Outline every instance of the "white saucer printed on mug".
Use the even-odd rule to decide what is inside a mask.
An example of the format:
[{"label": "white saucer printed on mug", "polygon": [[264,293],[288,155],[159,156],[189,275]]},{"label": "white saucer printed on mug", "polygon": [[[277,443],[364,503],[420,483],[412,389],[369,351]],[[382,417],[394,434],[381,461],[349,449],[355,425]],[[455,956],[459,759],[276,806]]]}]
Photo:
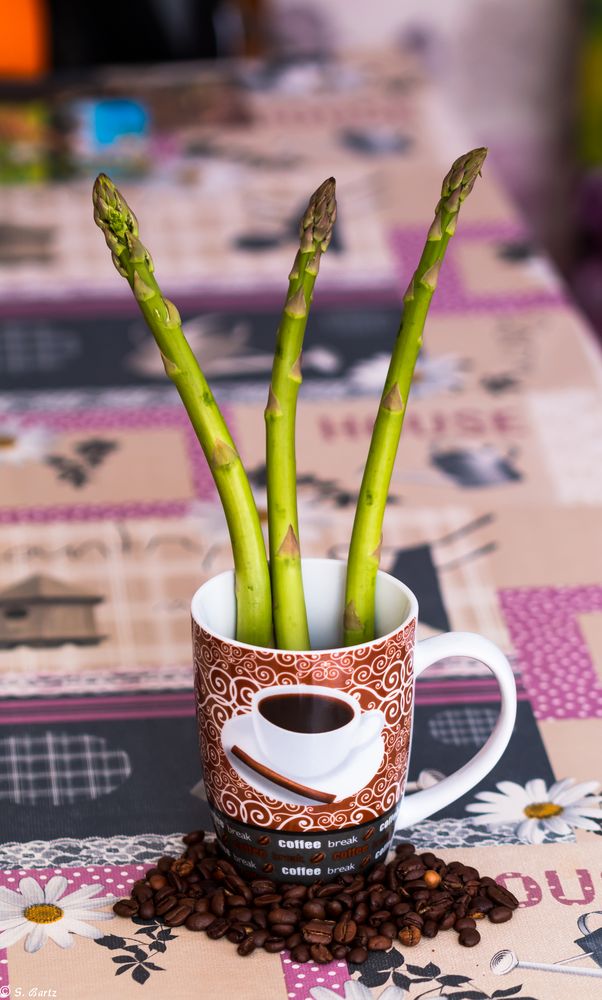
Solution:
[{"label": "white saucer printed on mug", "polygon": [[[287,789],[263,776],[241,761],[232,751],[232,747],[237,746],[264,768],[274,770],[274,764],[269,760],[260,747],[255,734],[251,713],[234,716],[224,726],[222,732],[222,744],[229,763],[250,785],[263,794],[273,796],[293,805],[306,806],[315,800]],[[384,754],[384,743],[380,733],[368,743],[350,751],[347,757],[335,768],[314,778],[298,776],[282,772],[282,777],[316,789],[321,792],[335,795],[334,801],[341,801],[354,794],[367,784],[379,768]]]}]

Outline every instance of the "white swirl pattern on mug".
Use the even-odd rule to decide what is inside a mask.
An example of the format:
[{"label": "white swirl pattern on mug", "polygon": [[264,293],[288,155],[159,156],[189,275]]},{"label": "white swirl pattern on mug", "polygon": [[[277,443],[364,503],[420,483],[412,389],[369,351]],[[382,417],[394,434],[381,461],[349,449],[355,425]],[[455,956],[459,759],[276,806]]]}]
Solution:
[{"label": "white swirl pattern on mug", "polygon": [[[413,694],[412,662],[416,624],[414,619],[403,630],[369,646],[350,650],[309,652],[302,656],[279,650],[253,650],[216,638],[193,622],[195,685],[201,750],[208,800],[216,809],[238,821],[254,826],[293,831],[315,830],[328,831],[361,824],[377,818],[395,806],[406,777],[409,749]],[[382,733],[384,753],[380,767],[367,785],[340,803],[301,806],[282,802],[251,787],[228,762],[221,743],[221,730],[227,719],[250,710],[252,696],[257,691],[272,685],[292,685],[301,683],[319,684],[344,691],[357,698],[363,711],[378,709],[384,713],[385,723]]]}]

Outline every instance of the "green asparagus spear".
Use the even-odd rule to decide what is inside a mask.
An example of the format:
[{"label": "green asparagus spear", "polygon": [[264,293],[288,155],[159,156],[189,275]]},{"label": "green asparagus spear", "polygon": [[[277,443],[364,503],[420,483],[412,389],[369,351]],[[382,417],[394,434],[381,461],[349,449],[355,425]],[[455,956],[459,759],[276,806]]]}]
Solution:
[{"label": "green asparagus spear", "polygon": [[279,649],[310,649],[310,643],[301,571],[296,485],[295,426],[297,398],[301,381],[301,353],[311,300],[322,253],[328,248],[336,215],[335,180],[329,177],[313,194],[300,224],[300,247],[290,274],[288,291],[278,332],[267,406],[265,410],[266,434],[266,464],[269,540],[275,641]]},{"label": "green asparagus spear", "polygon": [[373,431],[354,519],[347,568],[344,625],[344,645],[351,645],[370,641],[374,636],[374,614],[376,575],[379,567],[384,513],[414,369],[422,343],[422,335],[430,303],[436,287],[440,267],[449,241],[455,230],[460,206],[470,193],[487,154],[487,149],[477,148],[457,158],[443,182],[441,195],[420,261],[404,297],[404,309]]},{"label": "green asparagus spear", "polygon": [[180,316],[175,306],[164,297],[154,276],[153,262],[148,251],[139,238],[137,219],[108,176],[100,174],[93,189],[94,219],[103,232],[117,270],[129,282],[140,309],[160,349],[166,372],[176,386],[209,464],[224,510],[232,544],[235,570],[237,610],[237,639],[261,646],[272,646],[273,640],[270,579],[264,540],[252,491],[235,445],[207,382],[182,331]]}]

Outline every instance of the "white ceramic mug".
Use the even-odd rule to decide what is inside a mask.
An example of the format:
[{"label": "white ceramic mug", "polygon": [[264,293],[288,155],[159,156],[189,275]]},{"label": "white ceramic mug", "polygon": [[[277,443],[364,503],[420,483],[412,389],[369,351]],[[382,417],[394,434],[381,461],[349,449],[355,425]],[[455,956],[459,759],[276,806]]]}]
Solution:
[{"label": "white ceramic mug", "polygon": [[[383,572],[378,573],[376,592],[376,639],[359,646],[341,647],[346,564],[334,559],[303,559],[303,575],[312,650],[300,651],[265,649],[235,640],[236,610],[233,573],[229,571],[210,580],[197,591],[192,602],[194,661],[200,742],[208,800],[221,845],[241,867],[285,878],[316,879],[365,868],[386,852],[395,829],[414,825],[468,792],[490,772],[509,742],[516,714],[516,690],[511,667],[503,653],[491,641],[471,633],[449,633],[416,643],[417,598],[403,583]],[[416,679],[430,665],[450,655],[480,660],[494,673],[502,695],[500,713],[491,735],[474,757],[451,776],[402,800],[407,779]],[[258,707],[268,695],[323,691],[354,707],[353,718],[332,733],[300,734],[258,718]]]}]

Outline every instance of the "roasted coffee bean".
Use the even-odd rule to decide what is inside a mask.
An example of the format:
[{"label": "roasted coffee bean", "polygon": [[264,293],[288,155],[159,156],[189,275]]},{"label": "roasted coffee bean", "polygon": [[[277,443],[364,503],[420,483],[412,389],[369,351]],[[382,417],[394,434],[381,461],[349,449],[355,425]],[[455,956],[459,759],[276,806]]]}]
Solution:
[{"label": "roasted coffee bean", "polygon": [[177,904],[174,908],[164,915],[163,922],[169,927],[177,927],[183,925],[192,912],[190,907]]},{"label": "roasted coffee bean", "polygon": [[334,959],[345,959],[349,951],[349,946],[341,944],[334,944],[330,946],[330,948]]},{"label": "roasted coffee bean", "polygon": [[436,889],[440,885],[441,881],[441,877],[435,870],[431,869],[427,869],[423,875],[423,879],[428,889]]},{"label": "roasted coffee bean", "polygon": [[398,937],[402,945],[406,947],[412,947],[418,944],[421,938],[421,931],[415,926],[409,925],[402,928],[399,932]]},{"label": "roasted coffee bean", "polygon": [[224,918],[216,918],[207,930],[207,936],[214,940],[221,938],[226,934],[230,926],[229,921]]},{"label": "roasted coffee bean", "polygon": [[202,931],[207,929],[216,919],[214,915],[208,912],[203,913],[194,912],[188,916],[185,922],[185,926],[192,931]]},{"label": "roasted coffee bean", "polygon": [[454,929],[460,932],[466,929],[476,929],[476,923],[474,919],[469,917],[464,917],[460,918],[457,918],[454,924]]},{"label": "roasted coffee bean", "polygon": [[186,858],[180,858],[173,862],[171,870],[180,876],[185,877],[192,873],[194,866],[193,862]]},{"label": "roasted coffee bean", "polygon": [[226,897],[223,889],[218,889],[211,898],[210,904],[210,908],[216,917],[223,917],[226,909]]},{"label": "roasted coffee bean", "polygon": [[284,894],[287,901],[292,900],[300,901],[306,897],[309,888],[305,885],[290,885],[285,887]]},{"label": "roasted coffee bean", "polygon": [[203,841],[205,837],[205,832],[202,830],[197,830],[189,833],[182,837],[183,843],[188,846],[196,844]]},{"label": "roasted coffee bean", "polygon": [[372,913],[369,918],[369,922],[371,926],[378,927],[383,921],[388,920],[391,915],[390,910],[379,910]]},{"label": "roasted coffee bean", "polygon": [[281,923],[290,924],[294,924],[297,919],[297,915],[293,910],[281,907],[273,907],[268,913],[267,918],[269,924]]},{"label": "roasted coffee bean", "polygon": [[160,901],[156,906],[155,911],[157,916],[162,918],[166,914],[172,909],[176,903],[176,897],[172,895]]},{"label": "roasted coffee bean", "polygon": [[392,947],[392,939],[383,935],[377,935],[369,939],[368,946],[369,951],[385,951]]},{"label": "roasted coffee bean", "polygon": [[396,845],[395,849],[395,853],[398,857],[402,859],[411,855],[415,855],[415,846],[411,843],[407,842],[403,842]]},{"label": "roasted coffee bean", "polygon": [[113,910],[118,916],[127,917],[132,917],[138,913],[139,906],[136,900],[129,899],[122,899],[113,904]]},{"label": "roasted coffee bean", "polygon": [[372,826],[368,828],[368,829],[364,834],[362,839],[366,842],[370,840],[373,836],[375,832],[375,827]]},{"label": "roasted coffee bean", "polygon": [[279,937],[271,936],[267,937],[263,945],[264,950],[269,953],[277,953],[283,951],[286,946],[285,938]]},{"label": "roasted coffee bean", "polygon": [[486,889],[487,896],[491,899],[496,906],[501,906],[506,907],[512,910],[516,909],[519,905],[518,899],[507,889],[495,883],[494,885],[488,885]]},{"label": "roasted coffee bean", "polygon": [[424,921],[420,915],[413,911],[410,911],[401,918],[402,925],[407,926],[412,926],[421,929],[423,925]]},{"label": "roasted coffee bean", "polygon": [[340,891],[340,886],[336,884],[327,884],[319,887],[316,893],[316,898],[322,899],[326,899],[337,895]]},{"label": "roasted coffee bean", "polygon": [[149,899],[140,904],[138,913],[139,917],[146,920],[155,917],[155,908],[153,902]]},{"label": "roasted coffee bean", "polygon": [[235,906],[228,910],[228,915],[230,919],[240,921],[244,923],[249,923],[253,918],[253,914],[250,908],[242,906]]},{"label": "roasted coffee bean", "polygon": [[237,944],[241,943],[244,939],[246,935],[245,930],[239,927],[231,927],[225,935],[228,941]]},{"label": "roasted coffee bean", "polygon": [[361,964],[365,962],[368,957],[368,952],[366,948],[362,947],[353,947],[347,956],[347,961],[352,964]]},{"label": "roasted coffee bean", "polygon": [[487,914],[489,920],[493,923],[504,923],[512,918],[512,910],[504,906],[497,906],[490,910]]},{"label": "roasted coffee bean", "polygon": [[248,934],[241,942],[238,946],[237,951],[238,955],[245,957],[249,955],[256,949],[256,945],[253,938],[253,934]]},{"label": "roasted coffee bean", "polygon": [[457,918],[454,912],[447,912],[442,918],[439,922],[439,930],[447,930],[452,928],[455,924]]},{"label": "roasted coffee bean", "polygon": [[174,860],[177,860],[170,856],[162,856],[157,862],[156,867],[160,872],[165,873],[169,871]]},{"label": "roasted coffee bean", "polygon": [[161,874],[157,873],[150,877],[148,883],[150,887],[154,892],[163,888],[168,884],[166,878]]},{"label": "roasted coffee bean", "polygon": [[310,857],[310,862],[314,864],[318,864],[325,860],[325,854],[322,852],[317,852]]},{"label": "roasted coffee bean", "polygon": [[[247,902],[244,895],[238,894],[231,894],[227,895],[226,902],[227,907],[230,909],[237,907],[245,907]],[[251,898],[252,900],[252,893]]]},{"label": "roasted coffee bean", "polygon": [[363,923],[367,919],[369,915],[369,909],[368,905],[364,902],[358,904],[353,912],[353,919],[359,924]]},{"label": "roasted coffee bean", "polygon": [[402,916],[407,913],[410,912],[411,908],[410,904],[406,902],[400,902],[394,905],[391,912],[393,916],[398,917]]},{"label": "roasted coffee bean", "polygon": [[206,898],[196,899],[194,906],[195,912],[200,913],[207,913],[209,910],[209,900]]},{"label": "roasted coffee bean", "polygon": [[[262,871],[269,874],[273,872],[274,871],[274,867],[271,863],[267,863],[262,866]],[[279,948],[273,948],[270,950],[282,950]]]},{"label": "roasted coffee bean", "polygon": [[386,866],[382,863],[378,863],[375,867],[370,873],[367,877],[368,883],[383,883],[386,873]]},{"label": "roasted coffee bean", "polygon": [[471,917],[474,919],[482,919],[490,910],[494,908],[494,904],[490,899],[480,896],[476,896],[467,907],[467,916]]},{"label": "roasted coffee bean", "polygon": [[294,924],[280,923],[274,923],[270,925],[270,931],[272,935],[278,936],[282,936],[286,938],[290,935],[295,925]]},{"label": "roasted coffee bean", "polygon": [[270,844],[270,837],[267,835],[261,835],[258,839],[258,844],[262,846],[266,846]]},{"label": "roasted coffee bean", "polygon": [[465,947],[473,947],[478,944],[481,938],[479,932],[475,929],[468,928],[460,932],[459,939],[459,943]]},{"label": "roasted coffee bean", "polygon": [[335,899],[326,901],[325,908],[326,916],[335,919],[341,915],[344,909],[343,904],[339,899]]},{"label": "roasted coffee bean", "polygon": [[334,922],[332,921],[313,919],[302,927],[302,933],[305,941],[311,944],[327,944],[331,942],[333,937]]},{"label": "roasted coffee bean", "polygon": [[425,921],[422,929],[422,933],[423,937],[431,939],[437,935],[439,928],[437,923],[434,919],[430,919]]},{"label": "roasted coffee bean", "polygon": [[324,919],[326,915],[325,906],[317,900],[310,900],[303,905],[302,912],[303,916],[308,919]]},{"label": "roasted coffee bean", "polygon": [[396,924],[390,921],[385,921],[379,926],[379,931],[382,935],[393,938],[397,937],[397,928]]},{"label": "roasted coffee bean", "polygon": [[153,898],[153,890],[149,885],[144,882],[140,884],[135,884],[132,890],[132,895],[140,904]]},{"label": "roasted coffee bean", "polygon": [[357,932],[357,925],[347,912],[338,922],[335,927],[333,933],[333,937],[336,942],[346,944],[353,941]]},{"label": "roasted coffee bean", "polygon": [[264,929],[268,927],[267,918],[267,910],[263,909],[254,909],[253,912],[253,920],[256,925],[260,928]]},{"label": "roasted coffee bean", "polygon": [[257,947],[262,947],[269,935],[268,931],[265,929],[258,929],[253,932],[253,940]]},{"label": "roasted coffee bean", "polygon": [[254,901],[255,907],[267,907],[280,902],[282,898],[281,894],[271,892],[255,896]]},{"label": "roasted coffee bean", "polygon": [[177,872],[170,870],[167,874],[167,879],[169,883],[173,886],[176,892],[180,893],[184,891],[186,886],[186,883],[183,877],[179,876]]},{"label": "roasted coffee bean", "polygon": [[325,944],[312,944],[310,947],[310,953],[312,960],[320,964],[325,964],[330,962],[334,959],[332,953]]},{"label": "roasted coffee bean", "polygon": [[257,896],[274,893],[276,887],[274,881],[267,879],[256,879],[250,883],[250,887],[254,895]]},{"label": "roasted coffee bean", "polygon": [[300,932],[297,931],[292,934],[286,937],[286,946],[290,951],[298,945],[303,943],[303,938]]},{"label": "roasted coffee bean", "polygon": [[302,963],[309,961],[310,957],[310,951],[309,946],[304,944],[300,944],[295,947],[291,952],[291,956],[295,962]]}]

